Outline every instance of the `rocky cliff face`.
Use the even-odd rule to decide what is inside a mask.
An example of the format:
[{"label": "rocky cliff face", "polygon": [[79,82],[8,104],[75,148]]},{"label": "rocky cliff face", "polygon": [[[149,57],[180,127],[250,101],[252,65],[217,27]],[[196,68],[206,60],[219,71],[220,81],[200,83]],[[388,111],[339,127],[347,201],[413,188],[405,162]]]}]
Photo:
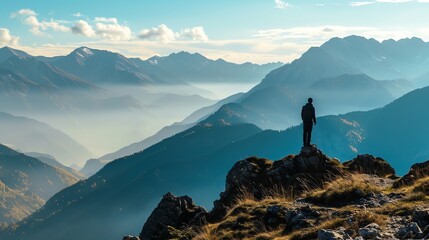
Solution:
[{"label": "rocky cliff face", "polygon": [[[368,155],[359,155],[354,159],[341,164],[338,160],[330,158],[314,146],[303,148],[299,155],[290,155],[280,160],[276,161],[253,157],[237,162],[227,174],[225,191],[220,194],[220,198],[214,202],[214,208],[209,212],[195,205],[189,196],[175,197],[170,192],[166,194],[145,224],[139,237],[141,239],[266,239],[423,239],[429,239],[429,161],[414,165],[408,174],[401,178],[397,177],[393,168],[383,159]],[[130,235],[123,239],[133,239]]]}]

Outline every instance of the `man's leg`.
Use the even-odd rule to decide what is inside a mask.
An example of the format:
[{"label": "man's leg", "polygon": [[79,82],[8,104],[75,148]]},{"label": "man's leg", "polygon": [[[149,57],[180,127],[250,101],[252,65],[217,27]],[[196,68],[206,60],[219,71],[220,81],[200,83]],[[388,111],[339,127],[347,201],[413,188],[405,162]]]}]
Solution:
[{"label": "man's leg", "polygon": [[307,134],[307,130],[306,125],[307,124],[303,123],[303,146],[306,146],[307,140],[306,142]]},{"label": "man's leg", "polygon": [[311,142],[312,127],[313,127],[312,123],[310,123],[307,128],[308,133],[307,137],[306,141],[307,139],[307,146],[310,146]]}]

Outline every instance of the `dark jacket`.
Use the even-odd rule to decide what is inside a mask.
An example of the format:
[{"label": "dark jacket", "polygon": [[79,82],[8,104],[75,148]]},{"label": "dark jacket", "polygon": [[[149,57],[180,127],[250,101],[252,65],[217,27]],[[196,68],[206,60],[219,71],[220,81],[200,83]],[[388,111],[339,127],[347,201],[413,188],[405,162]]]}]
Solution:
[{"label": "dark jacket", "polygon": [[301,116],[302,120],[305,122],[311,122],[309,121],[316,123],[315,110],[315,109],[311,103],[308,103],[302,107]]}]

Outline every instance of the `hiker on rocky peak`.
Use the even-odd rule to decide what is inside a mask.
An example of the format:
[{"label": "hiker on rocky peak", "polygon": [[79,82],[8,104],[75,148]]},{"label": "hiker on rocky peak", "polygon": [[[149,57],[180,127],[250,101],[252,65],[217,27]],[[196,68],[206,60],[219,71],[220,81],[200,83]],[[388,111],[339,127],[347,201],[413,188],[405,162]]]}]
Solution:
[{"label": "hiker on rocky peak", "polygon": [[312,103],[313,99],[312,98],[308,98],[308,103],[307,103],[302,107],[301,116],[303,123],[303,146],[310,146],[311,138],[311,134],[313,126],[313,124],[316,125],[315,109]]}]

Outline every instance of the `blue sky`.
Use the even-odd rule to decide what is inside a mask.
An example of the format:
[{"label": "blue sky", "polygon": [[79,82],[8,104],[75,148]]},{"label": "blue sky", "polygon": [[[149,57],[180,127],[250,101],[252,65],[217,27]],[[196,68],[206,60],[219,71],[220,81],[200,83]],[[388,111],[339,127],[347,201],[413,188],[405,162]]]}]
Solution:
[{"label": "blue sky", "polygon": [[396,39],[417,36],[429,42],[429,0],[376,0],[354,1],[332,1],[240,0],[203,1],[199,0],[168,0],[147,1],[143,0],[109,1],[92,0],[64,1],[28,0],[12,1],[0,0],[0,46],[6,45],[24,50],[34,55],[63,55],[82,45],[119,52],[130,57],[139,57],[144,59],[154,55],[165,55],[183,50],[193,52],[199,52],[212,59],[221,58],[235,62],[243,62],[248,61],[260,63],[275,61],[288,62],[298,57],[311,46],[317,46],[332,37],[337,36],[341,37],[353,34],[382,40],[391,38]]}]

